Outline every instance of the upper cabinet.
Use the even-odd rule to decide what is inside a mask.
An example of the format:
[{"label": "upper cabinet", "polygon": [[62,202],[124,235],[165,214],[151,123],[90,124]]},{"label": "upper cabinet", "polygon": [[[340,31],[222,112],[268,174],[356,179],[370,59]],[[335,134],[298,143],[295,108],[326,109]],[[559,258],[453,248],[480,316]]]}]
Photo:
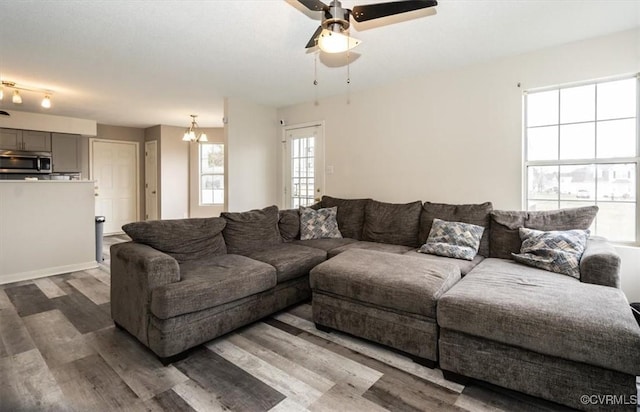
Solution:
[{"label": "upper cabinet", "polygon": [[8,129],[0,129],[0,149],[5,150],[45,151],[49,153],[52,149],[51,133],[45,132],[24,130]]},{"label": "upper cabinet", "polygon": [[53,172],[81,172],[81,135],[54,133],[52,135],[52,150]]}]

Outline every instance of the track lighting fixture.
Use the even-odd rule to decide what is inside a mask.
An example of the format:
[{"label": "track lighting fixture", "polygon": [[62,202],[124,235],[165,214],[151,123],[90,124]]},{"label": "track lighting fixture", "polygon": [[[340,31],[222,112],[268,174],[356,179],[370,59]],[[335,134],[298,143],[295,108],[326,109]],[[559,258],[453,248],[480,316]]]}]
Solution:
[{"label": "track lighting fixture", "polygon": [[192,142],[208,142],[208,138],[204,132],[202,132],[198,135],[196,135],[196,130],[199,128],[196,121],[197,115],[190,115],[192,119],[191,124],[187,130],[186,130],[182,139],[183,141]]},{"label": "track lighting fixture", "polygon": [[18,85],[14,82],[3,80],[0,83],[0,101],[2,101],[4,97],[4,88],[13,89],[12,98],[12,102],[17,105],[23,104],[22,96],[19,91],[24,91],[40,93],[45,94],[41,102],[41,106],[46,109],[50,108],[52,104],[51,100],[53,94],[51,91],[42,89],[34,88],[22,85]]}]

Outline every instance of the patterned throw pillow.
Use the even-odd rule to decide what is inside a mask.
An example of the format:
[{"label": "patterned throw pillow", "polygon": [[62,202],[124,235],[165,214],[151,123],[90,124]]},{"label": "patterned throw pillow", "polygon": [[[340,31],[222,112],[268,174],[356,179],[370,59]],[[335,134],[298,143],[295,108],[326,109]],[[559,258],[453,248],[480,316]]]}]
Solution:
[{"label": "patterned throw pillow", "polygon": [[336,218],[337,214],[337,207],[325,208],[316,210],[306,207],[300,206],[300,239],[303,240],[330,238],[342,238],[342,234],[339,230]]},{"label": "patterned throw pillow", "polygon": [[419,250],[418,252],[468,260],[473,260],[477,253],[484,230],[482,226],[459,222],[448,222],[435,218],[433,223],[426,242]]},{"label": "patterned throw pillow", "polygon": [[513,258],[518,262],[531,266],[553,272],[567,275],[575,278],[580,279],[579,264],[589,236],[589,230],[543,231],[525,228],[520,228],[519,232],[522,242],[520,254],[512,253]]}]

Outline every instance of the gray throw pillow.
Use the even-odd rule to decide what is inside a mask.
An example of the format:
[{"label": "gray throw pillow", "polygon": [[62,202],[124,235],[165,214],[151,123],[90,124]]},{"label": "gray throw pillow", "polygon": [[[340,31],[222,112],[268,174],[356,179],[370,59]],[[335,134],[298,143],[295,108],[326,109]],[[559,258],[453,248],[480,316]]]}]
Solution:
[{"label": "gray throw pillow", "polygon": [[490,239],[490,257],[512,259],[512,253],[520,253],[521,241],[518,228],[524,227],[544,231],[570,230],[575,229],[586,230],[590,227],[598,212],[598,206],[589,206],[585,207],[545,211],[491,211]]},{"label": "gray throw pillow", "polygon": [[425,243],[430,232],[433,220],[437,218],[446,221],[467,223],[483,227],[485,228],[478,251],[479,255],[489,257],[489,229],[491,221],[490,213],[493,209],[492,203],[488,202],[477,204],[449,204],[426,202],[423,205],[420,220],[420,227],[419,238],[421,244]]},{"label": "gray throw pillow", "polygon": [[418,235],[422,202],[418,201],[405,204],[396,204],[381,202],[372,200],[367,203],[365,211],[365,220],[362,239],[368,241],[407,246],[416,248],[420,246]]},{"label": "gray throw pillow", "polygon": [[237,254],[243,254],[250,251],[265,249],[271,246],[282,242],[278,226],[278,209],[276,205],[257,210],[259,209],[238,213],[224,212],[220,214],[226,221],[226,225],[223,231],[223,235],[228,249],[228,253]]},{"label": "gray throw pillow", "polygon": [[336,217],[337,213],[337,207],[327,208],[323,208],[316,210],[305,207],[300,207],[300,239],[305,240],[331,238],[341,238],[343,237],[339,229]]},{"label": "gray throw pillow", "polygon": [[434,219],[432,223],[431,230],[425,244],[421,246],[418,252],[460,259],[469,260],[473,260],[477,253],[484,230],[482,226],[459,222],[449,222],[438,219]]},{"label": "gray throw pillow", "polygon": [[321,202],[323,208],[337,207],[337,220],[339,229],[343,237],[352,238],[357,240],[361,240],[365,219],[365,211],[367,203],[372,199],[344,199],[327,196],[323,196]]},{"label": "gray throw pillow", "polygon": [[283,241],[288,242],[299,239],[300,235],[300,217],[299,210],[295,209],[287,209],[285,210],[280,210],[279,213],[278,228]]},{"label": "gray throw pillow", "polygon": [[527,265],[580,279],[580,260],[585,249],[587,240],[589,236],[589,230],[547,231],[541,231],[533,229],[524,228],[520,228],[519,233],[522,240],[522,246],[519,254],[513,253],[512,256],[516,261]]},{"label": "gray throw pillow", "polygon": [[226,222],[223,218],[198,218],[167,220],[144,221],[125,224],[122,228],[125,233],[131,237],[133,241],[150,246],[173,257],[180,262],[204,258],[227,253],[226,248],[221,232],[225,228]]}]

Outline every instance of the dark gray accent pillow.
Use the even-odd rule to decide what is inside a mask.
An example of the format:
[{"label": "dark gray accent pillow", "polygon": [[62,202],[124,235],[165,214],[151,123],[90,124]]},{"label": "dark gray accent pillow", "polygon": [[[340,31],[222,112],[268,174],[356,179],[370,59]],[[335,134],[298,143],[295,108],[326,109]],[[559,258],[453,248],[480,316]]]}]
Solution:
[{"label": "dark gray accent pillow", "polygon": [[321,203],[323,208],[337,207],[337,217],[338,227],[343,236],[347,238],[352,238],[358,240],[362,240],[362,234],[364,225],[366,204],[372,199],[342,199],[329,196],[323,196]]},{"label": "dark gray accent pillow", "polygon": [[420,201],[404,204],[394,204],[370,200],[367,204],[365,211],[365,220],[362,240],[391,244],[408,246],[416,248],[420,246],[418,235],[422,202]]},{"label": "dark gray accent pillow", "polygon": [[588,207],[572,208],[548,211],[491,211],[490,238],[490,257],[512,259],[512,253],[519,253],[521,246],[519,230],[522,227],[544,231],[573,230],[585,230],[589,229],[599,210],[598,206],[586,206]]},{"label": "dark gray accent pillow", "polygon": [[459,204],[461,205],[425,202],[422,207],[422,211],[420,219],[420,230],[419,237],[421,245],[425,243],[431,230],[433,220],[437,218],[445,221],[466,223],[484,227],[484,231],[477,254],[485,257],[489,257],[489,229],[491,221],[490,213],[493,209],[492,203],[488,202],[477,204]]},{"label": "dark gray accent pillow", "polygon": [[278,208],[274,205],[263,209],[237,213],[224,212],[220,214],[227,222],[226,226],[223,231],[223,235],[228,249],[228,253],[235,254],[242,254],[246,252],[263,249],[282,242],[282,238],[278,229]]},{"label": "dark gray accent pillow", "polygon": [[299,239],[300,237],[300,217],[298,209],[288,209],[284,210],[280,210],[279,213],[278,228],[283,241],[288,242]]},{"label": "dark gray accent pillow", "polygon": [[214,256],[226,254],[227,250],[221,232],[225,227],[227,221],[218,217],[213,218],[198,218],[167,220],[144,221],[125,224],[122,229],[133,241],[150,246],[175,258],[178,262],[182,262]]}]

